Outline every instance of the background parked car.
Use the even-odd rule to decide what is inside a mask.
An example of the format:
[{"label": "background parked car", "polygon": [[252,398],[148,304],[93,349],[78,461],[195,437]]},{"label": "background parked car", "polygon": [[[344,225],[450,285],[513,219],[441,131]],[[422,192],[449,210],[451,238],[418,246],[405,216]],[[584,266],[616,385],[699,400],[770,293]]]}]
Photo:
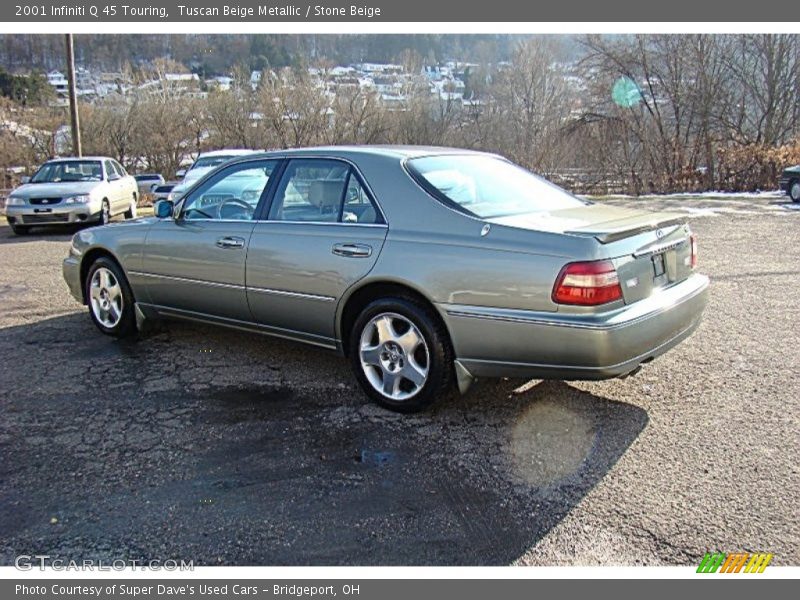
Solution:
[{"label": "background parked car", "polygon": [[170,199],[175,200],[181,197],[184,192],[195,182],[207,173],[217,167],[236,158],[257,152],[253,150],[235,149],[224,149],[222,150],[212,151],[200,154],[190,168],[184,172],[179,171],[176,175],[180,178],[182,177],[182,181],[173,189],[173,193]]},{"label": "background parked car", "polygon": [[160,174],[154,173],[147,173],[143,174],[139,174],[133,175],[137,182],[140,197],[146,194],[150,194],[154,186],[165,183],[164,177]]},{"label": "background parked car", "polygon": [[788,168],[783,171],[780,180],[780,188],[790,197],[793,202],[800,202],[800,165]]},{"label": "background parked car", "polygon": [[105,224],[115,215],[124,214],[126,218],[135,218],[138,195],[137,181],[113,158],[100,157],[60,158],[45,162],[28,182],[13,190],[6,201],[6,218],[14,234],[25,234],[35,225],[62,225],[94,222]]},{"label": "background parked car", "polygon": [[160,200],[167,200],[170,194],[177,183],[178,182],[169,182],[155,185],[152,189],[150,195],[154,203]]}]

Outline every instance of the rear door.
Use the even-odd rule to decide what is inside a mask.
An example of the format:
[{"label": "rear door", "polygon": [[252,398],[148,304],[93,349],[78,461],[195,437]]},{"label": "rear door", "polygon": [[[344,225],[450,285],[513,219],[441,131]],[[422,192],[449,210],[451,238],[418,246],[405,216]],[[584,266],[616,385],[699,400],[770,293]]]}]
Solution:
[{"label": "rear door", "polygon": [[135,179],[127,173],[127,171],[116,161],[111,161],[115,169],[121,178],[119,182],[120,186],[120,194],[122,210],[128,209],[132,200],[133,200],[134,194],[139,195],[138,185]]},{"label": "rear door", "polygon": [[108,190],[107,195],[110,205],[111,213],[116,214],[121,211],[122,201],[122,178],[116,170],[111,160],[104,160],[104,168],[106,175]]},{"label": "rear door", "polygon": [[367,274],[376,262],[388,230],[386,222],[358,172],[348,163],[337,159],[303,158],[288,161],[274,193],[266,218],[257,223],[251,236],[246,266],[247,296],[255,320],[273,331],[324,345],[334,345],[334,326],[337,303],[347,288]]},{"label": "rear door", "polygon": [[144,249],[143,268],[150,302],[163,308],[239,321],[252,321],[245,290],[245,261],[248,243],[255,225],[254,217],[261,201],[265,198],[270,178],[279,161],[263,159],[234,164],[220,170],[189,193],[182,204],[178,217],[159,220],[150,229]]}]

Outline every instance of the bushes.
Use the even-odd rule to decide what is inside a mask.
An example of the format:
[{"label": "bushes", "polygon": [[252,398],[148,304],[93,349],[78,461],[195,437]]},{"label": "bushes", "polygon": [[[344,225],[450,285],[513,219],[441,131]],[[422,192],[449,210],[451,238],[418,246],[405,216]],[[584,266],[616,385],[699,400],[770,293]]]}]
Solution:
[{"label": "bushes", "polygon": [[732,145],[718,150],[718,178],[720,191],[748,191],[771,190],[777,188],[777,181],[781,173],[786,167],[800,164],[800,140],[795,140],[793,143],[777,147],[773,147],[757,144],[753,144],[737,146]]}]

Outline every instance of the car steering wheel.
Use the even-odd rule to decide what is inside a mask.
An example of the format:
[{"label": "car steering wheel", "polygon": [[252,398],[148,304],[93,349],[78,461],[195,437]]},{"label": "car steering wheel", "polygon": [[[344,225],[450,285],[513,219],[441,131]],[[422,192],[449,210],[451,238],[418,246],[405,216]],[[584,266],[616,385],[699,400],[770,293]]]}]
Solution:
[{"label": "car steering wheel", "polygon": [[[232,198],[224,201],[217,206],[217,218],[221,220],[226,219],[231,219],[252,220],[254,213],[254,208],[246,202],[237,198]],[[232,216],[225,216],[223,213],[227,206],[240,208],[244,210],[244,214],[241,216],[236,216],[237,214],[241,215],[243,213],[236,213]]]}]

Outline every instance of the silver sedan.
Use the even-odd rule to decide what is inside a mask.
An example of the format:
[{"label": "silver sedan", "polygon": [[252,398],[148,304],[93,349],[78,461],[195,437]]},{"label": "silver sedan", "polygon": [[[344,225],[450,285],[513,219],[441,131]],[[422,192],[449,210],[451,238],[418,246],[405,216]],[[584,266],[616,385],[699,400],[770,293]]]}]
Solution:
[{"label": "silver sedan", "polygon": [[42,225],[71,225],[96,223],[105,224],[115,215],[122,214],[128,219],[136,216],[138,193],[137,183],[116,160],[106,157],[54,158],[43,164],[28,182],[12,191],[6,202],[6,218],[14,233],[20,235],[28,233],[32,227]]},{"label": "silver sedan", "polygon": [[331,147],[280,151],[242,157],[205,175],[176,203],[160,201],[154,217],[89,229],[76,234],[63,266],[64,276],[75,298],[86,305],[98,330],[113,336],[131,336],[150,319],[190,319],[287,338],[338,351],[348,358],[358,381],[369,396],[386,408],[407,412],[419,410],[456,386],[464,393],[476,377],[603,379],[628,375],[688,337],[698,325],[706,302],[708,278],[696,272],[697,243],[687,224],[675,215],[609,207],[582,200],[496,155],[452,149],[416,147]]}]

